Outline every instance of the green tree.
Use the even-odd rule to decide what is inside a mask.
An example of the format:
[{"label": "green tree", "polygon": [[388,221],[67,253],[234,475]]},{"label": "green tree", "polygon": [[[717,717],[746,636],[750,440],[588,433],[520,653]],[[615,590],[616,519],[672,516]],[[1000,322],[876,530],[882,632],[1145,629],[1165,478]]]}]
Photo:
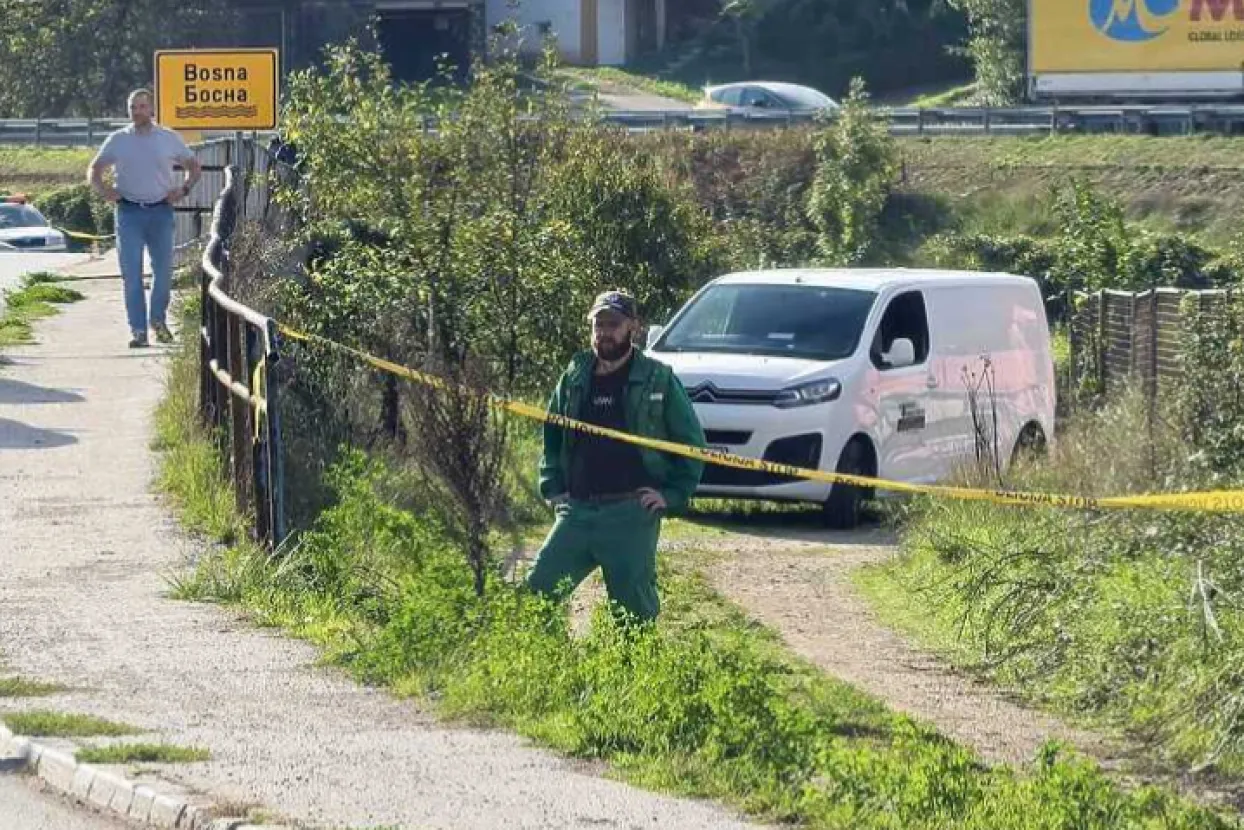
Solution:
[{"label": "green tree", "polygon": [[897,150],[885,123],[877,118],[868,105],[868,96],[861,78],[852,79],[849,95],[831,125],[816,137],[817,166],[808,202],[808,217],[817,231],[816,246],[821,262],[831,265],[853,265],[862,262],[869,254],[875,242],[878,220],[895,181],[898,168]]},{"label": "green tree", "polygon": [[495,36],[489,63],[471,66],[469,87],[393,85],[382,59],[352,43],[327,51],[324,71],[307,71],[292,77],[283,130],[298,150],[301,186],[277,197],[297,216],[313,255],[305,278],[287,284],[282,314],[313,331],[421,369],[446,381],[443,385],[406,387],[341,376],[331,361],[309,362],[358,432],[372,438],[377,417],[397,442],[392,450],[414,464],[450,509],[448,527],[458,535],[482,592],[491,558],[489,530],[507,508],[502,487],[512,428],[506,413],[489,406],[483,392],[511,399],[544,400],[550,383],[586,335],[586,310],[593,294],[607,286],[626,287],[659,311],[676,306],[710,269],[708,220],[686,187],[675,186],[657,162],[644,156],[625,133],[572,114],[569,92],[554,79],[555,53],[549,48],[536,72],[547,82],[534,92],[512,44],[513,26]]},{"label": "green tree", "polygon": [[0,0],[0,115],[23,117],[107,116],[124,112],[126,94],[133,88],[153,84],[153,57],[155,49],[213,45],[228,41],[234,31],[235,15],[225,4],[187,3],[173,0]]},{"label": "green tree", "polygon": [[996,106],[1012,104],[1022,100],[1024,93],[1024,49],[1026,41],[1026,0],[949,0],[951,5],[965,13],[968,19],[970,35],[963,50],[972,61],[976,76],[979,97],[983,103]]}]

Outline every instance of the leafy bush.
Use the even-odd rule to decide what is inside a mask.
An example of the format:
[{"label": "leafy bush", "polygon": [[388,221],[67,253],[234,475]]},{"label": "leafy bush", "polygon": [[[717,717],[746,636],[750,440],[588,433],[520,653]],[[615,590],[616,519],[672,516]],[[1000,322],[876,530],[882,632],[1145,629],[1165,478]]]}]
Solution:
[{"label": "leafy bush", "polygon": [[1180,313],[1186,327],[1180,350],[1181,380],[1175,399],[1175,409],[1182,436],[1193,453],[1191,460],[1214,486],[1232,485],[1244,479],[1244,320],[1244,302],[1237,296],[1230,296],[1203,309],[1194,295],[1185,297]]},{"label": "leafy bush", "polygon": [[950,6],[966,14],[970,35],[962,52],[971,59],[974,68],[978,99],[985,105],[1003,106],[1017,103],[1024,99],[1024,60],[1026,9],[1022,0],[950,0]]},{"label": "leafy bush", "polygon": [[[48,192],[36,199],[35,204],[53,226],[80,233],[103,236],[111,235],[115,229],[113,207],[94,194],[89,185],[79,184],[56,189]],[[67,241],[71,250],[82,250],[90,247],[90,243],[70,238]]]},{"label": "leafy bush", "polygon": [[1098,193],[1080,181],[1052,189],[1049,202],[1057,220],[1057,229],[1053,237],[1007,236],[952,231],[933,236],[922,248],[921,254],[938,267],[974,270],[993,270],[1030,276],[1039,282],[1053,320],[1062,322],[1068,310],[1066,300],[1070,291],[1094,292],[1103,289],[1142,291],[1158,286],[1196,289],[1235,284],[1244,276],[1244,260],[1236,246],[1220,252],[1212,251],[1184,234],[1159,234],[1126,222],[1120,204]]},{"label": "leafy bush", "polygon": [[849,95],[831,127],[821,133],[815,143],[818,162],[807,207],[809,219],[818,231],[816,243],[820,261],[830,265],[846,266],[863,263],[875,243],[878,221],[896,178],[898,167],[895,145],[884,122],[877,119],[868,106],[868,96],[860,78],[852,81]]}]

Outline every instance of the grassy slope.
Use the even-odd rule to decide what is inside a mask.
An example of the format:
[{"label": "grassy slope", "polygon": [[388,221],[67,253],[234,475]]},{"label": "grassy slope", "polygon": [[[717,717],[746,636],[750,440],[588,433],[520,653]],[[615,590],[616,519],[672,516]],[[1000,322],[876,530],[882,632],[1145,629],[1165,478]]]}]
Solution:
[{"label": "grassy slope", "polygon": [[697,103],[702,96],[701,91],[676,81],[664,80],[611,67],[566,67],[559,70],[560,74],[574,86],[583,90],[594,90],[608,94],[633,94],[640,93],[662,96],[692,104]]},{"label": "grassy slope", "polygon": [[1240,232],[1237,218],[1244,209],[1244,139],[1225,137],[1162,137],[1093,135],[1021,138],[952,138],[908,139],[900,140],[908,189],[943,196],[985,230],[1039,231],[1046,218],[1040,202],[1048,188],[1078,175],[1123,202],[1129,216],[1157,229],[1189,231],[1219,244]]},{"label": "grassy slope", "polygon": [[[900,140],[908,189],[944,197],[967,216],[970,224],[989,231],[1040,231],[1045,218],[1041,200],[1048,187],[1075,175],[1089,179],[1104,191],[1123,200],[1130,216],[1158,229],[1192,231],[1212,242],[1222,242],[1237,234],[1238,216],[1244,213],[1244,138],[1216,137],[1163,138],[1095,135],[1021,138],[944,137]],[[50,188],[80,182],[92,151],[87,149],[0,148],[0,190],[37,194]],[[563,71],[578,84],[607,91],[639,91],[695,102],[700,92],[692,88],[610,68],[590,70],[574,68]]]},{"label": "grassy slope", "polygon": [[24,193],[33,198],[51,189],[84,181],[86,168],[94,154],[94,149],[77,148],[0,147],[0,193]]}]

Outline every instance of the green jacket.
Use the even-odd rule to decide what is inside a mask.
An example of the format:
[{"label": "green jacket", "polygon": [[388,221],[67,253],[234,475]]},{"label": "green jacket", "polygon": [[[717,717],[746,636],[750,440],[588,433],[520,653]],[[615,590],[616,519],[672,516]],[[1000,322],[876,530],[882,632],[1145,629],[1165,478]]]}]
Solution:
[{"label": "green jacket", "polygon": [[[704,448],[704,434],[686,391],[669,366],[645,355],[636,348],[631,362],[626,391],[626,431],[633,434]],[[698,485],[704,464],[697,460],[639,447],[645,469],[658,486],[670,512],[684,509]],[[540,465],[540,493],[546,500],[568,492],[570,463],[575,445],[584,433],[546,423],[543,432],[543,454]],[[590,389],[596,357],[590,350],[576,355],[560,379],[549,401],[549,412],[580,420]]]}]

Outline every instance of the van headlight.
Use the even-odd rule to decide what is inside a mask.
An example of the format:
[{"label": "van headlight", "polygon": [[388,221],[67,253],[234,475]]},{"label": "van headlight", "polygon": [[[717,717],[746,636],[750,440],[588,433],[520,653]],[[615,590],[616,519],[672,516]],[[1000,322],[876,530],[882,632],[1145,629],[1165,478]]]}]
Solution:
[{"label": "van headlight", "polygon": [[838,398],[842,391],[842,386],[837,378],[828,378],[791,387],[780,392],[774,401],[774,405],[779,408],[790,408],[832,401]]}]

